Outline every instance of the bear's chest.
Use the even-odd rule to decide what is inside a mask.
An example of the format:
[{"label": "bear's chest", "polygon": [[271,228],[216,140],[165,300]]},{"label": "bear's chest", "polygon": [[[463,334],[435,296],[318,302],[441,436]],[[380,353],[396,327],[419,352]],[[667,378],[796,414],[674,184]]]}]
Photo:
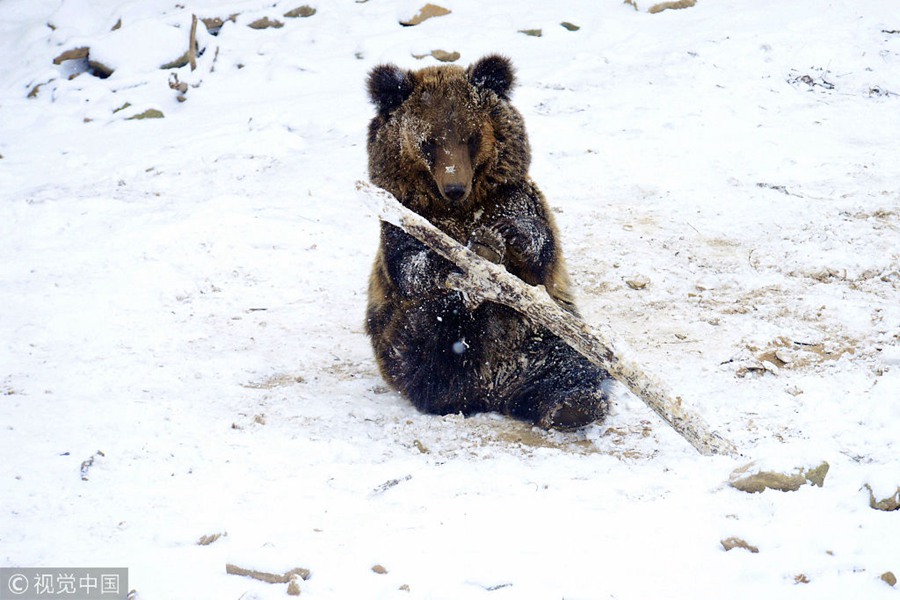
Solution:
[{"label": "bear's chest", "polygon": [[436,218],[433,223],[443,231],[460,243],[464,245],[471,239],[473,232],[487,222],[485,209],[479,208],[462,215],[458,215]]}]

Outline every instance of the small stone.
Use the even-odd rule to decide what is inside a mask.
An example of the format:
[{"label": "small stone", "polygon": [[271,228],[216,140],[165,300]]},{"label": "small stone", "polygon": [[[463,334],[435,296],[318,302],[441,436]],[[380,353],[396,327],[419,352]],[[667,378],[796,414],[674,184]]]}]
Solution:
[{"label": "small stone", "polygon": [[823,461],[820,465],[812,468],[796,468],[792,473],[784,473],[773,471],[760,471],[756,463],[752,462],[733,471],[729,479],[729,484],[736,489],[749,493],[758,493],[767,489],[771,489],[785,492],[790,491],[796,491],[802,486],[808,483],[820,487],[824,486],[824,480],[829,468],[828,463]]},{"label": "small stone", "polygon": [[786,365],[790,365],[793,361],[793,356],[791,352],[783,348],[779,348],[774,352],[774,356],[779,360]]},{"label": "small stone", "polygon": [[560,23],[560,25],[569,31],[577,31],[581,28],[580,27],[570,22],[565,22],[565,21]]},{"label": "small stone", "polygon": [[869,492],[870,499],[869,502],[871,508],[884,511],[894,511],[900,509],[900,485],[894,494],[880,499],[876,498],[872,488],[867,482],[864,486]]},{"label": "small stone", "polygon": [[795,584],[801,584],[799,583],[807,584],[811,581],[810,580],[806,575],[801,573],[795,576],[794,579]]},{"label": "small stone", "polygon": [[410,588],[408,584],[402,584],[397,590],[409,592],[410,590]]},{"label": "small stone", "polygon": [[303,580],[308,580],[311,576],[311,571],[306,568],[302,568],[298,567],[290,570],[285,573],[285,577],[290,579],[294,579],[298,577]]},{"label": "small stone", "polygon": [[82,60],[88,58],[89,54],[89,47],[80,47],[65,51],[52,60],[53,64],[58,65],[65,61],[72,60]]},{"label": "small stone", "polygon": [[127,118],[126,120],[138,120],[151,119],[164,118],[164,113],[157,109],[149,109],[145,111]]},{"label": "small stone", "polygon": [[286,12],[283,16],[287,18],[307,18],[316,14],[316,9],[311,7],[307,5],[304,5]]},{"label": "small stone", "polygon": [[735,548],[739,548],[747,550],[752,553],[758,553],[759,551],[758,547],[748,544],[745,540],[735,537],[731,537],[720,541],[725,551],[729,551]]},{"label": "small stone", "polygon": [[896,586],[897,580],[896,576],[890,571],[887,571],[880,576],[880,579],[892,587]]},{"label": "small stone", "polygon": [[624,281],[631,289],[637,290],[645,289],[650,282],[650,279],[645,276],[641,275],[637,275],[626,278]]},{"label": "small stone", "polygon": [[443,50],[437,49],[432,51],[431,55],[437,60],[443,62],[454,62],[460,58],[460,53],[455,51],[450,52]]},{"label": "small stone", "polygon": [[670,9],[682,9],[692,7],[696,4],[696,0],[679,0],[677,1],[663,2],[652,6],[648,9],[648,13],[654,14]]},{"label": "small stone", "polygon": [[441,49],[437,49],[425,54],[413,54],[413,57],[420,60],[430,56],[441,62],[453,62],[459,59],[461,55],[459,52],[449,52]]},{"label": "small stone", "polygon": [[450,14],[450,10],[440,6],[429,3],[427,3],[413,16],[409,19],[401,20],[400,24],[404,26],[413,26],[418,25],[428,19],[445,15]]},{"label": "small stone", "polygon": [[765,370],[775,375],[779,374],[780,370],[775,364],[770,361],[764,360],[761,364]]},{"label": "small stone", "polygon": [[200,19],[207,29],[210,34],[214,36],[218,35],[221,29],[227,21],[235,22],[238,16],[238,13],[232,14],[226,19],[219,17],[209,17]]},{"label": "small stone", "polygon": [[528,36],[535,37],[542,37],[542,29],[525,29],[523,30],[519,30],[519,33],[522,33]]},{"label": "small stone", "polygon": [[809,469],[804,472],[804,476],[811,484],[821,488],[824,486],[824,481],[829,469],[829,464],[823,461],[821,464],[816,467]]},{"label": "small stone", "polygon": [[388,573],[387,569],[383,566],[379,564],[375,564],[377,565],[372,566],[371,570],[375,573],[378,574],[383,575]]},{"label": "small stone", "polygon": [[267,17],[263,17],[252,22],[247,25],[251,28],[258,30],[270,28],[280,28],[285,25],[281,21],[270,19]]},{"label": "small stone", "polygon": [[298,581],[298,577],[292,576],[289,582],[287,589],[287,594],[291,596],[299,596],[301,593],[301,589]]},{"label": "small stone", "polygon": [[227,536],[227,532],[220,532],[207,535],[203,535],[197,540],[197,545],[205,546],[209,545],[213,543],[223,536]]}]

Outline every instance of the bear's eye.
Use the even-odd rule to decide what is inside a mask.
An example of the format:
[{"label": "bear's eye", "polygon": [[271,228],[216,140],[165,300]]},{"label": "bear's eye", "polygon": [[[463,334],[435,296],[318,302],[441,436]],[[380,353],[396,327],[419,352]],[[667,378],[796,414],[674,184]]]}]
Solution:
[{"label": "bear's eye", "polygon": [[436,155],[437,145],[435,141],[431,139],[427,139],[421,143],[421,150],[423,155],[429,163],[433,165],[435,161]]},{"label": "bear's eye", "polygon": [[473,159],[477,156],[481,146],[481,133],[476,133],[471,136],[468,141],[468,148],[470,155]]}]

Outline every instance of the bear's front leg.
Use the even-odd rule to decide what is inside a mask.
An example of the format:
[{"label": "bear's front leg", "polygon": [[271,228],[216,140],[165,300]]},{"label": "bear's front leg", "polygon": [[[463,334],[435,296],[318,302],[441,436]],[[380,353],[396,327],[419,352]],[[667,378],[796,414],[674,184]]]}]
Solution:
[{"label": "bear's front leg", "polygon": [[504,217],[497,220],[491,229],[504,240],[505,256],[503,263],[509,271],[530,285],[546,284],[550,273],[554,271],[556,258],[555,241],[549,228],[538,218],[526,215],[518,217]]},{"label": "bear's front leg", "polygon": [[478,255],[495,264],[502,264],[506,254],[506,242],[503,234],[496,230],[486,227],[478,227],[472,234],[468,242],[467,247]]},{"label": "bear's front leg", "polygon": [[448,293],[445,284],[449,274],[456,269],[455,265],[437,254],[418,240],[393,225],[382,223],[382,246],[384,254],[384,261],[388,275],[399,293],[406,299],[420,299]]}]

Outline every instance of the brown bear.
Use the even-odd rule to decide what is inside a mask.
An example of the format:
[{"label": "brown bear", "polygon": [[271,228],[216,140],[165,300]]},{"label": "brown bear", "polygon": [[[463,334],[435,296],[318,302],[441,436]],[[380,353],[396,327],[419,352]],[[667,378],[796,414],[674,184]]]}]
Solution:
[{"label": "brown bear", "polygon": [[[394,194],[403,204],[482,256],[499,264],[530,285],[543,285],[562,308],[577,314],[552,215],[541,192],[529,178],[530,148],[522,116],[509,102],[515,74],[509,59],[492,54],[467,67],[441,66],[407,72],[394,65],[379,65],[370,72],[366,85],[377,112],[369,126],[367,143],[370,181]],[[604,417],[608,404],[603,383],[610,375],[593,365],[557,337],[506,306],[486,302],[471,310],[459,293],[447,287],[446,280],[458,268],[397,227],[382,222],[380,244],[370,279],[366,327],[383,377],[422,411],[437,414],[496,411],[549,428],[568,429],[583,426]]]}]

